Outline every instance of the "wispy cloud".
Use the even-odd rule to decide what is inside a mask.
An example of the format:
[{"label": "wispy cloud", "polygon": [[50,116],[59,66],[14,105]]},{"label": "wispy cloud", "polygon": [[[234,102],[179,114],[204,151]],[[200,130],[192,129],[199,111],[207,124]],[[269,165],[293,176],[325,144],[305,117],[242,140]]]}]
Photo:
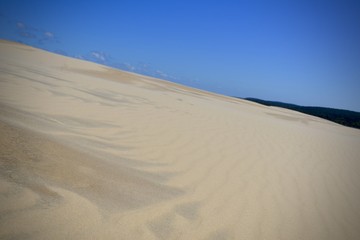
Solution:
[{"label": "wispy cloud", "polygon": [[24,38],[21,40],[31,39],[39,44],[43,45],[44,44],[54,42],[59,42],[59,40],[54,33],[49,31],[37,28],[23,22],[19,21],[14,25],[16,25],[17,33],[20,38]]},{"label": "wispy cloud", "polygon": [[155,73],[160,76],[164,78],[166,78],[171,77],[169,75],[159,70],[155,70]]},{"label": "wispy cloud", "polygon": [[99,63],[110,66],[113,62],[112,63],[112,59],[109,54],[106,53],[101,51],[97,51],[93,50],[85,54],[78,54],[73,56],[73,57],[93,62]]},{"label": "wispy cloud", "polygon": [[16,25],[18,35],[21,37],[33,39],[36,39],[39,31],[38,30],[38,29],[32,27],[25,24],[26,23],[21,22],[17,22]]},{"label": "wispy cloud", "polygon": [[113,58],[110,58],[108,54],[105,54],[105,56],[108,56],[103,63],[105,65],[116,68],[118,69],[136,73],[148,76],[167,80],[176,82],[180,82],[181,81],[179,78],[175,77],[172,75],[161,70],[159,70],[151,65],[151,64],[143,62],[139,62],[135,64],[126,63],[117,61]]},{"label": "wispy cloud", "polygon": [[57,49],[57,50],[52,51],[57,54],[59,54],[65,56],[70,56],[67,52],[61,49]]},{"label": "wispy cloud", "polygon": [[49,39],[54,39],[55,36],[54,33],[47,31],[48,32],[44,32],[44,36]]},{"label": "wispy cloud", "polygon": [[94,57],[97,61],[102,62],[106,62],[107,60],[107,55],[103,52],[95,51],[93,51],[90,53],[92,57]]},{"label": "wispy cloud", "polygon": [[11,39],[22,43],[37,47],[41,47],[62,55],[73,57],[80,59],[98,63],[122,70],[136,73],[149,76],[168,80],[177,82],[181,82],[182,78],[178,78],[155,67],[148,63],[143,62],[139,62],[134,64],[120,61],[113,57],[109,54],[103,51],[93,50],[83,54],[72,54],[63,50],[58,48],[59,45],[55,47],[56,50],[50,50],[54,48],[54,44],[49,47],[51,43],[60,43],[57,35],[53,32],[49,30],[45,30],[31,25],[25,22],[11,19],[5,15],[0,13],[0,18],[3,24],[6,24],[7,28],[12,29],[12,31],[15,35],[11,37]]},{"label": "wispy cloud", "polygon": [[21,22],[17,22],[16,25],[18,29],[24,29],[25,28],[25,24]]}]

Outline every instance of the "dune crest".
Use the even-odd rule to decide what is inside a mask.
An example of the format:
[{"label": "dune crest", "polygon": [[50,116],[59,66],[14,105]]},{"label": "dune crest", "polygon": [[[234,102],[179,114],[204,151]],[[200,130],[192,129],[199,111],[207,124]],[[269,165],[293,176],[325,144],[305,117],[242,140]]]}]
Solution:
[{"label": "dune crest", "polygon": [[266,107],[253,103],[190,88],[165,81],[113,69],[96,64],[54,54],[16,43],[0,41],[0,228],[0,239],[254,239],[360,239],[360,131],[342,126],[314,117],[284,109]]}]

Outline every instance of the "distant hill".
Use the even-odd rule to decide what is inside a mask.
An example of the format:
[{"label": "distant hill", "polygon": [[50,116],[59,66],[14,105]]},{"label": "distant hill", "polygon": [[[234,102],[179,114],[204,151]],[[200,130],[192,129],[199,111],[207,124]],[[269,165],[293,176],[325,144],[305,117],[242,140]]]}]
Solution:
[{"label": "distant hill", "polygon": [[293,104],[286,103],[274,101],[270,101],[253,98],[244,98],[244,99],[268,106],[273,106],[280,107],[293,110],[318,117],[329,120],[342,125],[355,128],[360,129],[360,113],[352,111],[346,110],[337,109],[322,107],[317,107],[301,106]]}]

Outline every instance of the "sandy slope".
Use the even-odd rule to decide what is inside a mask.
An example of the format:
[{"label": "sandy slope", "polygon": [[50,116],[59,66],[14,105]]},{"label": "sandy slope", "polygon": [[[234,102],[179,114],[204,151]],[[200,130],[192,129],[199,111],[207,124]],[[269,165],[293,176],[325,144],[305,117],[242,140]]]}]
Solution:
[{"label": "sandy slope", "polygon": [[253,103],[204,92],[148,77],[114,70],[95,64],[56,55],[15,43],[0,41],[0,239],[277,239],[360,239],[360,131],[340,126],[317,118],[278,108],[268,108]]}]

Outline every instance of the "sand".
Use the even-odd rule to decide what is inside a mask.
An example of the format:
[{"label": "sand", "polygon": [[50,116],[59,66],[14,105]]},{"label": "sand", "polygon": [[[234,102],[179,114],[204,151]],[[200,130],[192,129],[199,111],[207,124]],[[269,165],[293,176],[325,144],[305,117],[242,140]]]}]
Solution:
[{"label": "sand", "polygon": [[360,131],[307,115],[279,108],[274,108],[190,88],[165,81],[109,68],[104,66],[54,54],[13,42],[0,41],[0,239],[220,239],[272,239],[277,240],[308,239],[360,239]]}]

